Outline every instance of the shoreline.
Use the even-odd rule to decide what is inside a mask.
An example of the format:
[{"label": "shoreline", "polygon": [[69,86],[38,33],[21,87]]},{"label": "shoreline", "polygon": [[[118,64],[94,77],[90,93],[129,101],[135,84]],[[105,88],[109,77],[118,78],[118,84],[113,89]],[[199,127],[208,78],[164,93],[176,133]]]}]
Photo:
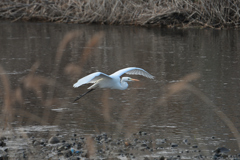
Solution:
[{"label": "shoreline", "polygon": [[217,29],[230,28],[238,28],[240,25],[240,16],[239,12],[240,8],[240,2],[236,0],[229,2],[225,2],[224,0],[220,0],[217,2],[213,2],[208,0],[196,1],[198,0],[172,1],[164,0],[160,2],[159,1],[141,0],[132,0],[128,1],[124,0],[110,1],[92,1],[84,0],[80,1],[76,0],[71,0],[67,2],[58,0],[52,0],[48,1],[40,0],[35,0],[26,2],[22,0],[11,1],[0,1],[0,19],[5,19],[13,21],[11,22],[20,21],[53,22],[58,23],[66,23],[89,24],[95,23],[96,24],[105,24],[147,26],[154,26],[172,28],[176,27],[185,28],[190,28],[194,27],[201,28],[213,28]]},{"label": "shoreline", "polygon": [[[144,131],[140,131],[133,134],[128,138],[115,138],[106,133],[90,135],[83,135],[75,133],[72,133],[66,137],[65,133],[57,133],[50,138],[44,137],[34,136],[33,133],[24,133],[26,134],[33,135],[28,138],[21,136],[3,136],[0,138],[0,142],[2,149],[0,158],[5,159],[14,159],[18,158],[23,159],[52,159],[54,160],[63,159],[118,159],[116,160],[125,159],[133,159],[156,160],[169,160],[192,159],[198,160],[203,159],[237,159],[240,155],[233,155],[229,154],[230,150],[227,148],[220,146],[216,146],[216,149],[212,150],[206,150],[206,148],[202,148],[201,145],[193,143],[187,139],[183,139],[177,142],[174,140],[157,137]],[[19,142],[21,145],[16,147]],[[216,139],[212,136],[212,140]],[[14,143],[11,141],[17,141]],[[208,152],[207,156],[205,152]]]}]

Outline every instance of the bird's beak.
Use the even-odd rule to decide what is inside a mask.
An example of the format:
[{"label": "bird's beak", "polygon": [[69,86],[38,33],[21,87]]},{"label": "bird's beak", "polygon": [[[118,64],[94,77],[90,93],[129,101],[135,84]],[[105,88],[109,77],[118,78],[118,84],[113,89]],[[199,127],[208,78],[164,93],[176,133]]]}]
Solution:
[{"label": "bird's beak", "polygon": [[141,80],[135,79],[130,79],[133,81],[139,81]]}]

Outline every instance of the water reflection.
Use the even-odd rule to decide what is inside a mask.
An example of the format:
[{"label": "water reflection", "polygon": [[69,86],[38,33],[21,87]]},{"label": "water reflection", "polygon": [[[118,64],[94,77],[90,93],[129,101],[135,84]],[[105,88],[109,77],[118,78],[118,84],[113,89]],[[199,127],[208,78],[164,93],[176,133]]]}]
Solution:
[{"label": "water reflection", "polygon": [[[43,119],[46,124],[59,126],[64,132],[73,131],[78,131],[85,134],[106,132],[116,135],[123,133],[131,133],[144,130],[164,138],[180,141],[185,138],[189,139],[193,143],[198,143],[199,147],[212,149],[219,145],[226,146],[235,154],[237,147],[235,139],[226,124],[213,112],[211,108],[198,97],[190,92],[185,91],[174,95],[163,105],[158,104],[159,97],[163,96],[167,85],[178,81],[184,76],[193,72],[201,73],[201,78],[191,83],[196,87],[200,89],[214,104],[230,118],[236,128],[240,128],[239,117],[240,110],[239,93],[240,80],[239,67],[239,31],[231,30],[220,31],[216,30],[200,30],[190,29],[184,30],[172,29],[144,28],[124,26],[80,25],[37,23],[17,23],[1,22],[0,43],[1,63],[9,78],[13,90],[22,86],[22,78],[27,75],[35,62],[39,61],[40,65],[36,72],[40,76],[51,78],[55,64],[55,53],[60,42],[66,33],[73,30],[81,30],[81,36],[71,41],[65,50],[57,76],[57,84],[54,94],[55,101],[48,104],[48,98],[46,93],[40,98],[31,90],[25,90],[23,94],[24,101],[14,106],[15,114],[13,126],[24,126],[42,124],[38,121],[35,121],[33,116],[23,114],[27,112]],[[92,53],[90,58],[86,62],[79,78],[95,71],[100,71],[110,74],[122,68],[134,66],[143,68],[156,77],[152,80],[135,76],[142,81],[138,83],[131,83],[129,89],[124,91],[110,90],[99,90],[89,94],[76,104],[71,103],[76,96],[86,91],[87,85],[76,90],[71,87],[76,80],[63,72],[68,63],[78,63],[86,44],[94,34],[103,30],[104,36],[99,46],[91,49]],[[46,85],[43,92],[48,92]],[[212,137],[218,138],[212,141]]]}]

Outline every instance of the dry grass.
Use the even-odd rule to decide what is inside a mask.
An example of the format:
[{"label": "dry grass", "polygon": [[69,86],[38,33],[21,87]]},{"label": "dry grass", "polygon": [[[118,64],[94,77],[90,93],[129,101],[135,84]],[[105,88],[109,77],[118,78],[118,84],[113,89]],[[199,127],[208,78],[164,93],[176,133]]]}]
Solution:
[{"label": "dry grass", "polygon": [[183,27],[198,26],[215,28],[234,27],[239,27],[240,23],[239,19],[240,15],[240,1],[236,0],[117,0],[113,1],[97,0],[70,0],[66,1],[62,0],[51,0],[47,1],[43,0],[31,0],[27,1],[19,0],[4,0],[0,2],[0,17],[4,19],[10,19],[14,21],[20,20],[33,21],[62,22],[60,23],[89,23],[112,24],[121,24],[140,25],[144,26],[149,25],[155,25],[173,27],[178,26]]}]

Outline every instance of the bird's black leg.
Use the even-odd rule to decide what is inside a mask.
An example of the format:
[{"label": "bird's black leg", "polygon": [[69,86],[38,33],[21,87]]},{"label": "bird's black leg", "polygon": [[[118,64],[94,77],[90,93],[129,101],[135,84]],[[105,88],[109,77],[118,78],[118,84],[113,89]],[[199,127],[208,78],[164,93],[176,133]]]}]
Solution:
[{"label": "bird's black leg", "polygon": [[91,92],[92,91],[96,89],[91,89],[89,90],[83,94],[78,96],[77,98],[76,96],[76,98],[73,102],[77,101],[79,99],[85,95]]}]

